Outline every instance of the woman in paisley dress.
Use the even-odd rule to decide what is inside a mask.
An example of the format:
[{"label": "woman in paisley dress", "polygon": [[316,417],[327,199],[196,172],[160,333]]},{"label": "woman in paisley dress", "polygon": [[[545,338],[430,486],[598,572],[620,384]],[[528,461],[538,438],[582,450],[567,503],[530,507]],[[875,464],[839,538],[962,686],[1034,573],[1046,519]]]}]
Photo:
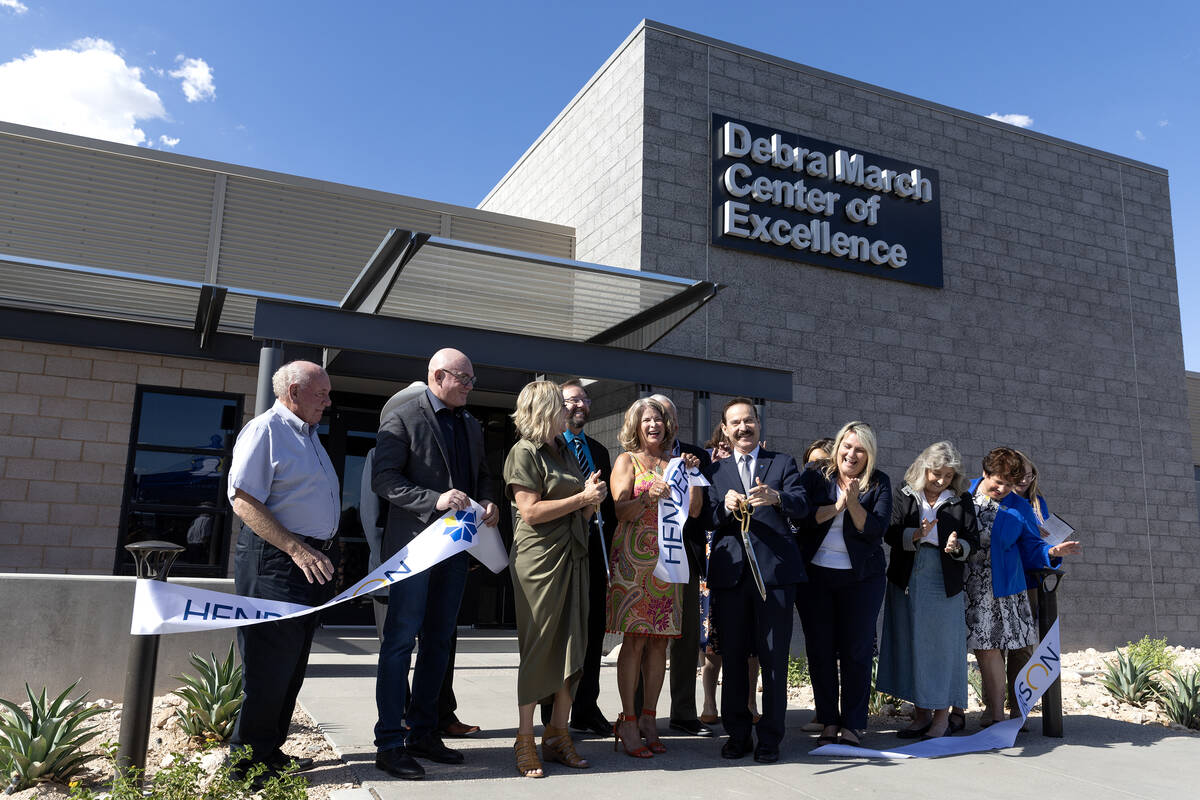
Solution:
[{"label": "woman in paisley dress", "polygon": [[1024,474],[1024,461],[1017,451],[1002,447],[991,450],[983,461],[983,476],[975,480],[971,486],[980,534],[980,545],[967,558],[966,596],[967,644],[974,652],[980,668],[985,696],[981,728],[1003,720],[1006,677],[1003,651],[1037,644],[1037,632],[1026,595],[1024,570],[1048,568],[1062,556],[1083,552],[1078,542],[1069,541],[1051,548],[1039,535],[1039,526],[1027,502],[1011,493]]},{"label": "woman in paisley dress", "polygon": [[[647,758],[667,750],[657,736],[655,707],[664,680],[668,639],[680,637],[682,585],[665,582],[652,574],[658,560],[658,502],[669,490],[662,478],[677,434],[665,409],[656,400],[641,398],[627,410],[619,437],[623,451],[614,462],[610,483],[619,525],[613,536],[610,560],[611,577],[606,608],[606,630],[624,635],[617,663],[617,678],[622,707],[613,734],[631,757]],[[689,516],[698,515],[702,501],[702,490],[693,487],[689,499]],[[635,696],[640,676],[643,687],[645,708],[635,708]],[[698,466],[698,459],[691,454],[682,455],[689,468]]]}]

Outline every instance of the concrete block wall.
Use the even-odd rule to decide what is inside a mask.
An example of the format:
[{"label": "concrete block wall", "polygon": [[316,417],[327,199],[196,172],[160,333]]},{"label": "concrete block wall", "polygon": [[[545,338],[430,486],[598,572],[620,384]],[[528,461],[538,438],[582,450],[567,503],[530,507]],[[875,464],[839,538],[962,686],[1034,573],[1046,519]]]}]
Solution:
[{"label": "concrete block wall", "polygon": [[0,572],[111,574],[115,558],[136,389],[140,385],[244,394],[244,420],[252,417],[258,367],[34,342],[0,339]]},{"label": "concrete block wall", "polygon": [[[767,436],[772,447],[799,455],[807,444],[853,418],[869,420],[879,434],[881,467],[897,480],[921,448],[941,438],[956,442],[971,474],[993,445],[1018,446],[1038,463],[1049,505],[1078,528],[1087,552],[1069,562],[1061,599],[1064,646],[1111,646],[1150,632],[1187,645],[1200,643],[1195,587],[1200,581],[1200,551],[1167,182],[1165,171],[648,22],[630,38],[641,38],[645,74],[628,76],[627,92],[644,96],[641,268],[724,283],[719,296],[656,346],[657,350],[794,370],[793,403],[767,406]],[[719,113],[940,170],[945,286],[938,290],[710,246],[710,113]],[[566,208],[554,202],[564,189],[554,160],[526,157],[505,180],[522,182],[528,214],[577,228],[580,259],[600,258],[584,247],[596,223],[580,208]],[[557,145],[553,129],[535,147],[549,154]],[[714,417],[726,398],[711,398]]]}]

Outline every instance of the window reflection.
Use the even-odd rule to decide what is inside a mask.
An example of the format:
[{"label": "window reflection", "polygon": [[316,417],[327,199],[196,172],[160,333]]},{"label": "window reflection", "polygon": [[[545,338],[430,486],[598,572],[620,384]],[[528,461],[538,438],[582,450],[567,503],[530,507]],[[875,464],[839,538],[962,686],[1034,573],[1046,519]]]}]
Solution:
[{"label": "window reflection", "polygon": [[164,540],[186,548],[175,563],[174,574],[224,576],[230,537],[230,514],[225,496],[226,476],[233,444],[241,424],[242,397],[235,395],[139,388],[132,440],[135,446],[127,468],[126,492],[117,555],[117,572],[132,572],[132,560],[124,548],[124,544],[150,540]]}]

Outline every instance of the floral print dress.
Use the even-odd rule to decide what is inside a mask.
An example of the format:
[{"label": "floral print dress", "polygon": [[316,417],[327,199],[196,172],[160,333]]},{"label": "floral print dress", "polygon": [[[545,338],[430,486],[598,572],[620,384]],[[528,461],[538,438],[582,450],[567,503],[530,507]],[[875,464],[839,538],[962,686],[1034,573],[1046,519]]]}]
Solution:
[{"label": "floral print dress", "polygon": [[1003,597],[994,597],[991,564],[991,531],[1000,505],[993,499],[981,493],[974,497],[980,531],[980,546],[970,552],[967,559],[966,602],[967,647],[974,650],[1002,649],[1007,650],[1022,648],[1037,643],[1036,631],[1026,593],[1021,592]]},{"label": "floral print dress", "polygon": [[[611,576],[606,605],[606,628],[607,632],[676,638],[680,637],[682,609],[681,603],[682,585],[665,582],[652,574],[658,560],[658,503],[643,510],[636,519],[619,523],[613,537],[610,561]],[[644,468],[636,457],[632,456],[635,472],[633,496],[637,497],[645,493],[661,474],[655,469]]]}]

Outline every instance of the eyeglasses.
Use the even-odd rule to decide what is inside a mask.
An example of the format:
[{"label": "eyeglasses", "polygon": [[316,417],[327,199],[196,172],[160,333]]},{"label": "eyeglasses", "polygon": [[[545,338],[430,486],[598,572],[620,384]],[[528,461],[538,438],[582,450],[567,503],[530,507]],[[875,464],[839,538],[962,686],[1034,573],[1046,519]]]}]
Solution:
[{"label": "eyeglasses", "polygon": [[586,398],[570,398],[564,399],[564,406],[569,407],[577,405],[586,406],[590,406],[591,400],[585,397]]},{"label": "eyeglasses", "polygon": [[469,388],[475,386],[477,382],[477,378],[475,376],[466,374],[455,370],[443,368],[443,371],[451,375],[463,385]]}]

